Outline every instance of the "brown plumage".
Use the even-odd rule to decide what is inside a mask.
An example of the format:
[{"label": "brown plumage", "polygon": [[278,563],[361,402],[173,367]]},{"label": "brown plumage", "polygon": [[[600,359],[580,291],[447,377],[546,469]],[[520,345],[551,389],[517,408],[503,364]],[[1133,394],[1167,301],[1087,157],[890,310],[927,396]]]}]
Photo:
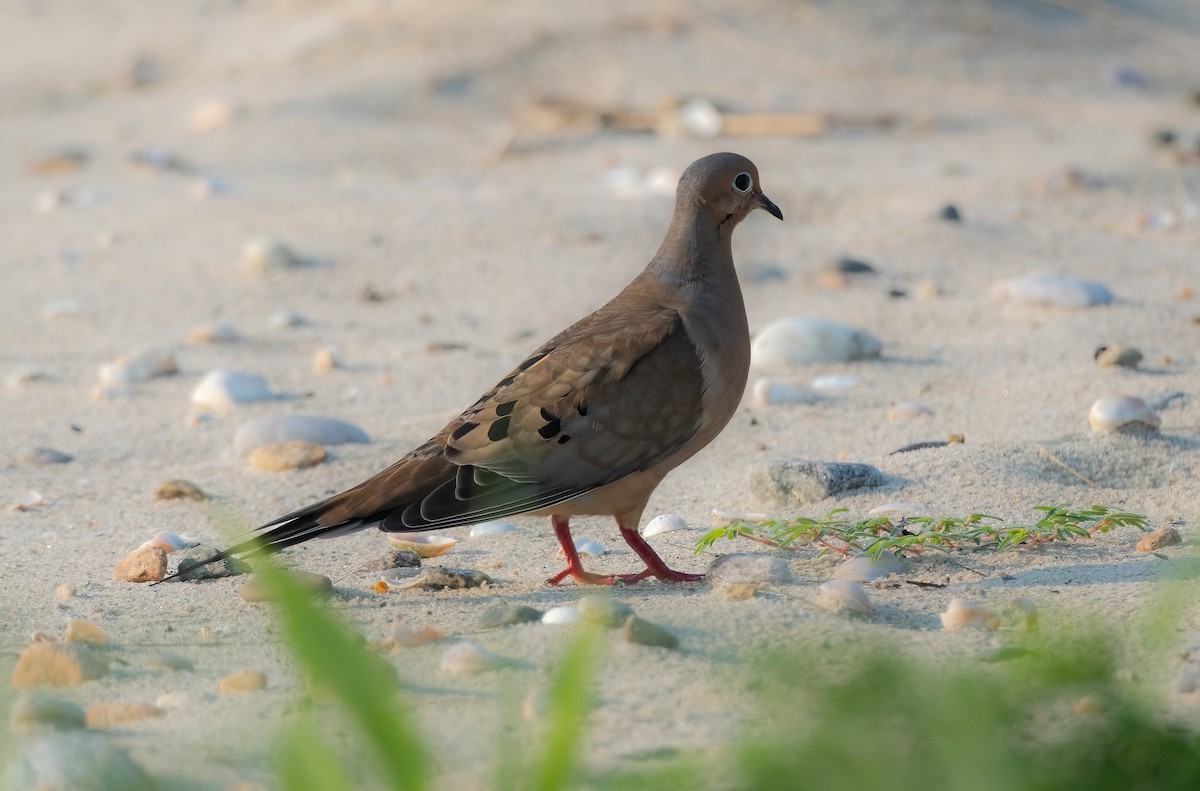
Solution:
[{"label": "brown plumage", "polygon": [[[730,236],[734,227],[757,207],[783,219],[780,210],[760,192],[756,167],[743,156],[723,152],[693,162],[680,179],[672,222],[660,249],[643,272],[613,300],[545,343],[433,438],[375,476],[346,491],[269,522],[259,536],[223,552],[220,557],[280,549],[317,537],[376,526],[387,532],[408,532],[464,525],[521,513],[549,515],[568,561],[567,568],[549,581],[556,584],[568,575],[583,583],[634,582],[651,575],[676,582],[701,578],[669,569],[636,532],[650,493],[666,474],[709,443],[731,419],[745,387],[749,361],[749,336],[743,302],[732,259]],[[630,575],[600,576],[583,571],[569,533],[569,517],[584,514],[613,515],[626,541],[648,565],[645,571]]]}]

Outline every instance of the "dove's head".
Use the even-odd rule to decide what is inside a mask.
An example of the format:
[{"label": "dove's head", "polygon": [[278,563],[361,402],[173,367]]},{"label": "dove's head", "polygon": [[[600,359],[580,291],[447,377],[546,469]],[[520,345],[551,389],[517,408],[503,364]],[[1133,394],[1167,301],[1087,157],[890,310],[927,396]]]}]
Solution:
[{"label": "dove's head", "polygon": [[683,173],[677,191],[677,204],[682,205],[698,205],[699,210],[709,212],[719,225],[735,225],[756,209],[763,209],[782,221],[782,212],[761,190],[757,168],[749,159],[734,153],[718,153],[701,158],[690,165]]}]

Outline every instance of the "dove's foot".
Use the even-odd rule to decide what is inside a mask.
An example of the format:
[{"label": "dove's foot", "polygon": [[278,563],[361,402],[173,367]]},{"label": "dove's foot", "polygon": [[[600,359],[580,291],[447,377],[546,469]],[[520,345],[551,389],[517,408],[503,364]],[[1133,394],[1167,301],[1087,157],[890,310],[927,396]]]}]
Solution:
[{"label": "dove's foot", "polygon": [[647,566],[646,570],[622,581],[626,584],[631,584],[651,576],[663,581],[672,582],[693,582],[705,580],[705,575],[681,572],[671,569],[642,537],[636,529],[630,529],[621,524],[621,534],[624,539]]},{"label": "dove's foot", "polygon": [[635,529],[629,529],[621,524],[621,535],[646,565],[646,569],[638,573],[604,575],[587,572],[583,568],[572,538],[567,517],[552,516],[552,523],[563,554],[567,561],[567,567],[547,580],[548,585],[558,585],[569,577],[578,584],[609,586],[616,585],[631,585],[651,577],[667,582],[694,582],[703,580],[705,575],[674,571],[664,562]]}]

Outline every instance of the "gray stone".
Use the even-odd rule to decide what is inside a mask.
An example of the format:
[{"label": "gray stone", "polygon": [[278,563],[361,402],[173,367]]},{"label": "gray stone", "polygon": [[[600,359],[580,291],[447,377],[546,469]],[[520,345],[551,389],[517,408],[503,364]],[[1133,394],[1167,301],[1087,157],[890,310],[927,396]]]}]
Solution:
[{"label": "gray stone", "polygon": [[678,648],[679,639],[672,633],[657,625],[634,616],[630,616],[626,619],[622,628],[622,636],[628,642],[670,649]]},{"label": "gray stone", "polygon": [[24,733],[51,730],[65,731],[85,728],[85,712],[80,706],[71,701],[51,695],[37,692],[27,692],[19,695],[13,704],[10,714],[10,724],[13,732]]},{"label": "gray stone", "polygon": [[752,495],[769,504],[779,506],[792,506],[813,503],[845,491],[882,485],[886,479],[876,468],[866,464],[791,460],[770,462],[755,465],[750,471],[750,490]]},{"label": "gray stone", "polygon": [[398,549],[390,549],[372,561],[368,562],[364,567],[365,571],[376,572],[382,572],[398,568],[412,568],[421,566],[421,558],[414,552]]},{"label": "gray stone", "polygon": [[633,615],[633,609],[628,604],[616,600],[608,596],[596,595],[589,595],[580,599],[576,606],[582,618],[589,622],[610,628],[615,628],[621,625]]},{"label": "gray stone", "polygon": [[29,791],[49,789],[71,789],[75,791],[151,791],[156,786],[149,777],[122,749],[112,746],[104,736],[86,732],[73,731],[46,736],[17,752],[4,773],[2,787],[9,791]]},{"label": "gray stone", "polygon": [[543,614],[538,610],[529,606],[517,605],[496,604],[482,611],[479,617],[479,627],[483,629],[491,629],[506,626],[527,623],[540,622]]}]

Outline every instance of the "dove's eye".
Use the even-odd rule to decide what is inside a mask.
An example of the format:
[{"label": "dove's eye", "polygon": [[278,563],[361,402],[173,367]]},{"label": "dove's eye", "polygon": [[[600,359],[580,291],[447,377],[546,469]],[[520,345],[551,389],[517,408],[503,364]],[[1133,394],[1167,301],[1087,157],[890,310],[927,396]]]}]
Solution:
[{"label": "dove's eye", "polygon": [[733,188],[738,192],[742,194],[748,193],[752,187],[753,181],[751,175],[747,172],[741,172],[734,177],[733,184]]}]

